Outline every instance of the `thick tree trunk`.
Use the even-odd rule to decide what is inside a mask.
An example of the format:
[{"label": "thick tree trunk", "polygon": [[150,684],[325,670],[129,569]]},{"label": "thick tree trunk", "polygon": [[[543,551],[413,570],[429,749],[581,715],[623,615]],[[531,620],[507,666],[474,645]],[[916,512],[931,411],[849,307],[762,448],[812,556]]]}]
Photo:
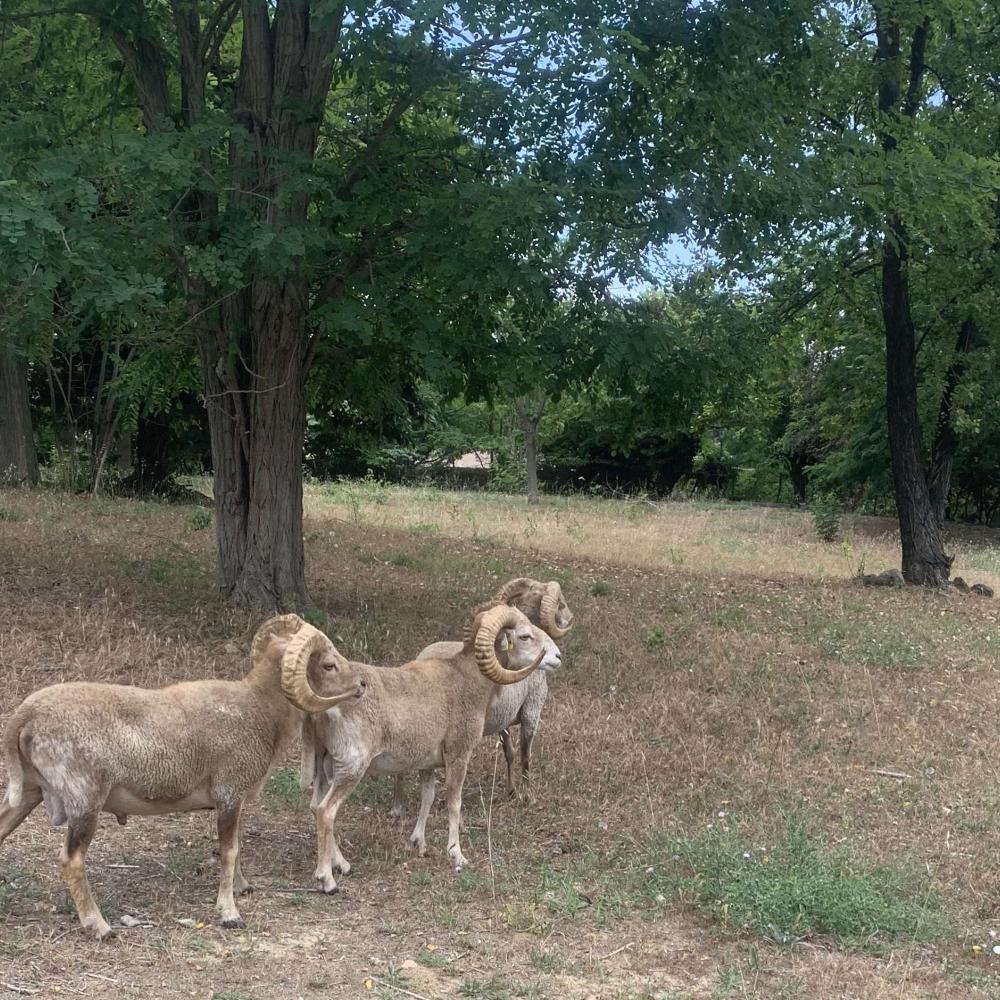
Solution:
[{"label": "thick tree trunk", "polygon": [[38,470],[29,401],[26,362],[16,353],[13,344],[0,344],[0,484],[21,484],[36,485],[38,481]]},{"label": "thick tree trunk", "polygon": [[[902,220],[893,211],[888,211],[882,246],[881,302],[886,344],[886,393],[888,436],[902,551],[902,573],[906,582],[933,587],[945,586],[949,578],[952,559],[945,554],[942,533],[934,509],[926,470],[918,406],[915,337],[909,298],[908,253],[908,233]],[[880,140],[887,158],[892,156],[897,144],[893,121],[901,116],[912,119],[919,104],[924,70],[924,54],[930,26],[926,20],[914,31],[907,68],[908,85],[904,96],[901,85],[903,72],[899,27],[891,11],[876,5],[877,60],[879,73],[878,107],[886,126]]]},{"label": "thick tree trunk", "polygon": [[923,459],[924,453],[918,411],[914,334],[908,296],[907,278],[895,240],[890,238],[883,243],[882,284],[882,308],[886,340],[888,434],[897,510],[899,518],[902,548],[902,572],[906,582],[936,587],[945,585],[949,578],[952,559],[946,555],[940,525],[936,516]]},{"label": "thick tree trunk", "polygon": [[[305,584],[302,527],[302,463],[305,420],[306,334],[306,295],[304,287],[294,282],[257,282],[252,293],[233,301],[221,312],[218,326],[201,326],[198,337],[205,377],[205,395],[212,446],[220,589],[224,597],[240,606],[279,610],[303,609],[309,602]],[[251,348],[235,357],[228,344],[241,344]],[[242,362],[242,356],[255,358],[253,372]]]}]

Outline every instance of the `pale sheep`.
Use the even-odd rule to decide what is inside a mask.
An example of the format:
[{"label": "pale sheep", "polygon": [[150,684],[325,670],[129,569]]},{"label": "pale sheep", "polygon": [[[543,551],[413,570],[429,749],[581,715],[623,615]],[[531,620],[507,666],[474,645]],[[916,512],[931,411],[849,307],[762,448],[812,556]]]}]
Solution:
[{"label": "pale sheep", "polygon": [[46,687],[26,697],[5,726],[2,747],[10,779],[0,808],[0,845],[42,801],[54,826],[68,825],[61,857],[63,875],[84,928],[100,939],[112,933],[91,892],[84,865],[86,852],[95,833],[101,812],[112,812],[123,825],[129,815],[154,815],[205,809],[216,809],[221,866],[217,908],[223,927],[243,926],[233,895],[251,890],[239,867],[239,821],[244,804],[258,794],[274,762],[301,729],[302,711],[284,696],[288,688],[298,690],[310,666],[321,671],[326,698],[315,697],[312,705],[327,708],[361,697],[365,681],[343,666],[328,638],[293,614],[265,621],[253,639],[250,673],[240,681],[204,680],[181,683],[155,690],[113,684],[74,682]]},{"label": "pale sheep", "polygon": [[456,871],[466,864],[460,845],[461,795],[469,761],[481,738],[487,714],[501,685],[515,684],[539,669],[556,670],[562,656],[552,639],[516,609],[504,605],[479,613],[461,650],[453,657],[415,661],[394,669],[343,661],[366,685],[364,698],[328,709],[318,708],[307,677],[301,674],[298,688],[288,694],[303,710],[315,712],[304,736],[313,743],[303,754],[314,761],[312,808],[316,819],[318,861],[315,876],[326,893],[337,892],[334,868],[347,875],[351,867],[337,845],[334,826],[339,807],[366,776],[419,772],[422,780],[421,807],[410,841],[422,856],[426,852],[425,829],[434,794],[434,768],[444,766],[449,816],[448,854]]}]

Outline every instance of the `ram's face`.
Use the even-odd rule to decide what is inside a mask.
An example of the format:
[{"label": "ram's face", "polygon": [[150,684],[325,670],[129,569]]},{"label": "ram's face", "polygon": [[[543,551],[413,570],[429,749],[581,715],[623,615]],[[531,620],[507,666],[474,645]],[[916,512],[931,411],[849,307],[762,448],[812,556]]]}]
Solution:
[{"label": "ram's face", "polygon": [[556,670],[561,662],[561,653],[553,640],[541,629],[527,623],[500,631],[497,642],[498,659],[505,655],[508,669],[520,669],[534,663],[540,655],[545,654],[540,665],[541,669]]},{"label": "ram's face", "polygon": [[[542,625],[542,616],[541,611],[542,601],[547,592],[547,584],[540,582],[535,582],[510,603],[521,611],[536,625]],[[561,629],[568,630],[573,624],[573,615],[560,589],[558,605],[555,614],[556,625]]]}]

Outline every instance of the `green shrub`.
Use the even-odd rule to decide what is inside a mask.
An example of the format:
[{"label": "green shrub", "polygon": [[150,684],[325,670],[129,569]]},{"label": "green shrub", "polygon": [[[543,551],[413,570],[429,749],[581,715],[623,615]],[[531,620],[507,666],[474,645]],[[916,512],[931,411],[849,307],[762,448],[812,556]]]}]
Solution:
[{"label": "green shrub", "polygon": [[212,514],[210,510],[202,507],[196,507],[191,513],[188,520],[189,525],[192,530],[197,531],[203,530],[209,528],[212,524]]},{"label": "green shrub", "polygon": [[602,579],[596,579],[591,583],[590,590],[591,596],[606,596],[610,594],[612,589],[610,583]]},{"label": "green shrub", "polygon": [[816,495],[812,502],[811,509],[815,530],[819,539],[824,542],[834,542],[839,534],[841,525],[842,511],[841,504],[835,495],[827,493]]},{"label": "green shrub", "polygon": [[777,841],[764,846],[731,828],[712,827],[692,839],[661,843],[655,854],[666,862],[652,867],[647,891],[661,899],[670,890],[711,913],[723,925],[738,930],[748,930],[781,943],[819,935],[831,936],[845,943],[870,947],[881,939],[902,935],[925,938],[941,930],[941,920],[929,908],[930,900],[918,874],[908,878],[900,869],[876,864],[844,849],[831,850],[808,833],[802,822],[790,818]]}]

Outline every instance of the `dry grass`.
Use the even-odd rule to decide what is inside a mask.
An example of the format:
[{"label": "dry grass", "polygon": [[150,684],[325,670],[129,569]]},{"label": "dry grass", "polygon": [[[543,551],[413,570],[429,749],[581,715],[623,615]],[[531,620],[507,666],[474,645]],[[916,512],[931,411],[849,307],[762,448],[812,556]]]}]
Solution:
[{"label": "dry grass", "polygon": [[[81,939],[56,872],[59,832],[48,830],[40,810],[0,849],[0,982],[34,995],[260,998],[338,995],[528,997],[1000,997],[990,950],[974,952],[997,927],[998,779],[994,758],[1000,732],[996,663],[998,604],[980,599],[861,589],[851,578],[862,558],[869,572],[898,562],[887,523],[857,521],[846,545],[815,543],[808,516],[773,509],[555,499],[532,511],[512,499],[358,484],[309,487],[306,534],[312,595],[345,652],[377,661],[403,661],[428,641],[456,634],[465,610],[510,575],[559,577],[577,617],[537,743],[537,801],[524,807],[491,798],[498,754],[484,745],[465,789],[472,871],[455,880],[447,870],[443,815],[431,816],[428,860],[411,858],[402,829],[387,821],[385,783],[365,785],[343,811],[344,851],[356,866],[341,897],[311,894],[311,820],[280,771],[247,823],[246,860],[260,891],[242,906],[251,928],[225,934],[211,923],[216,872],[209,817],[202,815],[103,823],[91,853],[92,878],[109,915],[148,916],[157,926],[124,931],[116,944],[99,947]],[[213,591],[213,532],[188,508],[7,491],[0,495],[0,715],[38,685],[82,677],[151,684],[188,677],[240,675],[255,617],[222,608]],[[714,905],[698,895],[710,882],[712,836],[743,844],[763,865],[792,816],[824,851],[849,853],[872,884],[892,871],[919,923],[913,932],[856,939],[822,930],[789,948],[731,918],[749,881],[736,871]],[[953,541],[957,573],[998,585],[997,536],[969,531]]]}]

